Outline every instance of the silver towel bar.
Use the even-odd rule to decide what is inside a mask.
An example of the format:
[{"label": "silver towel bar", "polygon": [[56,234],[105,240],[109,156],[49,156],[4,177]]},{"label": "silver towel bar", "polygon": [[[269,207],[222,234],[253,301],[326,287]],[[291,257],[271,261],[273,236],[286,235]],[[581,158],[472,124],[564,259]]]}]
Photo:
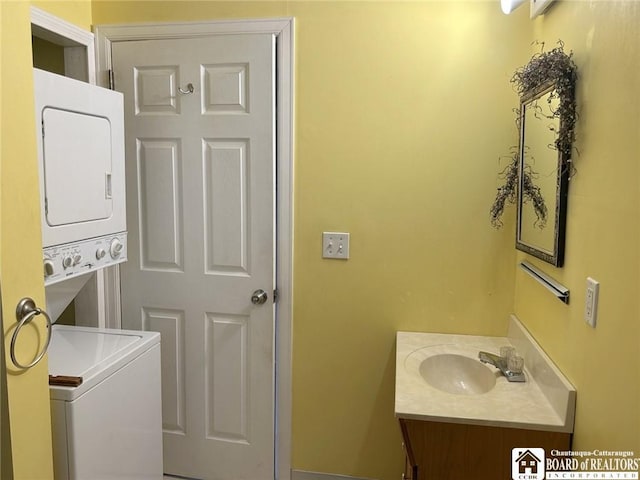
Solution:
[{"label": "silver towel bar", "polygon": [[562,285],[528,262],[524,261],[520,263],[520,267],[537,281],[550,291],[560,300],[565,304],[569,304],[570,290]]}]

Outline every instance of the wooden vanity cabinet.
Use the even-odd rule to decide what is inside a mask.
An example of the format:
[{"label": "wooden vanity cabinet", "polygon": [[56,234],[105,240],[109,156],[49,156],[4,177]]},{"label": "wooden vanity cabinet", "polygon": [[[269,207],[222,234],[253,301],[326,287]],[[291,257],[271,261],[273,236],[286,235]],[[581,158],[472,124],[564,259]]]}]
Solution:
[{"label": "wooden vanity cabinet", "polygon": [[511,467],[512,449],[520,447],[527,448],[544,448],[547,453],[553,450],[570,450],[571,442],[571,433],[566,433],[450,423],[403,419],[399,419],[406,457],[406,466],[403,478],[414,480],[508,480],[512,478]]}]

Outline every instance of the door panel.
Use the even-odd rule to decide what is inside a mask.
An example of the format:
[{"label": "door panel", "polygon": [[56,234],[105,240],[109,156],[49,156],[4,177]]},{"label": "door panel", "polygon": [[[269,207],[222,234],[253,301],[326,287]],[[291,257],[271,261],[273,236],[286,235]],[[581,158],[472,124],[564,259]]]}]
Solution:
[{"label": "door panel", "polygon": [[137,139],[138,185],[138,196],[139,200],[138,215],[140,219],[140,239],[139,250],[141,254],[141,268],[149,270],[183,272],[183,267],[182,186],[180,181],[182,165],[180,139],[171,139],[153,140]]},{"label": "door panel", "polygon": [[163,427],[164,431],[180,434],[185,434],[185,393],[184,380],[185,376],[184,353],[184,338],[185,318],[184,311],[160,309],[143,308],[142,330],[160,332],[162,340],[161,351],[162,379],[162,405]]},{"label": "door panel", "polygon": [[113,45],[113,62],[117,89],[125,93],[129,261],[122,269],[123,327],[161,331],[162,339],[165,472],[202,479],[266,479],[274,477],[274,310],[271,297],[265,305],[253,305],[250,298],[255,290],[274,291],[275,69],[274,38],[271,34],[218,35],[207,38],[121,42]]},{"label": "door panel", "polygon": [[204,165],[205,215],[206,230],[205,237],[206,272],[212,275],[249,275],[248,257],[250,252],[249,238],[250,228],[250,217],[247,204],[249,183],[247,163],[249,140],[206,140],[204,145],[205,155]]}]

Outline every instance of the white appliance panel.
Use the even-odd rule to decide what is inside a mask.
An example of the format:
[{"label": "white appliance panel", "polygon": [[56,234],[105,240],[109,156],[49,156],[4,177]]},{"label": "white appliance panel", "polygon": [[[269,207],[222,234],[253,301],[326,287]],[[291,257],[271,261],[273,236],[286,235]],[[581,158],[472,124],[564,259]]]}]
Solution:
[{"label": "white appliance panel", "polygon": [[34,68],[35,108],[38,132],[37,137],[40,177],[41,210],[44,247],[63,245],[83,240],[115,234],[126,231],[126,211],[124,157],[124,120],[123,97],[121,93]]},{"label": "white appliance panel", "polygon": [[51,399],[51,412],[52,434],[53,443],[52,447],[54,462],[54,480],[69,480],[69,474],[68,449],[67,441],[66,418],[66,401]]},{"label": "white appliance panel", "polygon": [[100,329],[89,327],[75,327],[59,325],[54,325],[49,350],[49,374],[55,376],[78,376],[83,378],[83,383],[77,387],[51,386],[51,397],[55,399],[72,401],[78,398],[137,357],[151,346],[160,342],[160,335],[156,332],[152,332],[106,329]]},{"label": "white appliance panel", "polygon": [[[127,232],[116,234],[68,243],[58,246],[43,248],[43,257],[45,276],[45,286],[50,287],[55,284],[62,289],[57,292],[66,294],[65,290],[71,285],[68,280],[77,278],[94,270],[122,262],[127,260]],[[61,286],[61,282],[67,284]],[[56,289],[48,289],[49,292]]]},{"label": "white appliance panel", "polygon": [[45,108],[42,115],[45,195],[46,199],[46,220],[49,226],[54,226],[107,219],[111,216],[113,209],[111,178],[111,125],[109,119],[87,114],[62,110],[55,108]]},{"label": "white appliance panel", "polygon": [[163,478],[161,403],[160,398],[160,346],[156,345],[78,399],[66,404],[67,418],[69,473],[69,480],[103,479],[158,480]]},{"label": "white appliance panel", "polygon": [[159,480],[163,479],[160,353],[160,335],[156,332],[141,332],[61,326],[54,326],[49,359],[50,375],[83,375],[84,382],[78,387],[51,386],[51,404],[54,445],[54,467],[56,480],[120,479],[127,480]]}]

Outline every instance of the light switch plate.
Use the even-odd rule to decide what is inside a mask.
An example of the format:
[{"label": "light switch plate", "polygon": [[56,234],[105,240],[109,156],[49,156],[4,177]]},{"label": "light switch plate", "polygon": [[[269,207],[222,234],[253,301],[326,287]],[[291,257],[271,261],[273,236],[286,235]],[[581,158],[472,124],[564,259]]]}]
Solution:
[{"label": "light switch plate", "polygon": [[350,234],[343,232],[323,232],[322,250],[323,249],[322,254],[323,258],[336,259],[341,259],[345,260],[349,258],[349,240]]}]

